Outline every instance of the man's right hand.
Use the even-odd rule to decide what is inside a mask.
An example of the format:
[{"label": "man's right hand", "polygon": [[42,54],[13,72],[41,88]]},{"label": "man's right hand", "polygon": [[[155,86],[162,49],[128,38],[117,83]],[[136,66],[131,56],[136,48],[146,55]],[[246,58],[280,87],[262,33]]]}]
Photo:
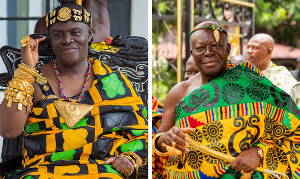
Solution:
[{"label": "man's right hand", "polygon": [[159,137],[157,141],[156,140],[156,145],[161,152],[166,152],[166,147],[162,146],[162,143],[164,143],[167,145],[172,146],[172,141],[176,142],[176,143],[175,147],[185,153],[188,153],[189,151],[190,150],[186,147],[183,146],[189,146],[188,139],[188,138],[185,133],[191,133],[195,132],[195,129],[193,128],[178,128],[177,126],[173,126],[172,128]]},{"label": "man's right hand", "polygon": [[38,50],[38,46],[39,42],[45,40],[46,38],[47,37],[44,37],[36,39],[31,38],[31,43],[24,47],[21,47],[21,54],[23,63],[24,63],[29,66],[33,68],[34,68],[37,63],[39,59]]}]

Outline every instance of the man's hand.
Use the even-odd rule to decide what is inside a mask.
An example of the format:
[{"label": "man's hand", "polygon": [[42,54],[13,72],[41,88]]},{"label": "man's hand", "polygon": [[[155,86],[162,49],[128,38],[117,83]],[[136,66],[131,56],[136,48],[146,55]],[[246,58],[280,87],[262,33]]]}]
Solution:
[{"label": "man's hand", "polygon": [[164,143],[167,145],[172,146],[172,141],[176,142],[176,143],[175,147],[185,153],[189,153],[189,149],[187,147],[183,147],[189,145],[187,135],[186,137],[185,133],[191,133],[195,132],[195,129],[193,128],[178,128],[177,126],[173,126],[172,128],[159,137],[156,144],[160,151],[165,152],[166,150],[166,148],[162,146],[162,143]]},{"label": "man's hand", "polygon": [[[128,177],[132,175],[134,171],[134,167],[132,163],[125,157],[121,156],[116,156],[118,157],[112,157],[107,159],[104,163],[104,164],[109,165],[107,164],[111,164],[113,168],[114,169],[119,173],[124,176]],[[124,170],[122,170],[126,167],[129,167],[131,170],[131,172],[129,176],[124,175]]]},{"label": "man's hand", "polygon": [[24,47],[21,47],[21,54],[23,63],[24,63],[29,66],[33,68],[34,68],[37,63],[39,59],[38,50],[38,46],[39,42],[45,40],[46,38],[47,37],[44,37],[36,39],[31,38],[31,43]]},{"label": "man's hand", "polygon": [[236,171],[236,172],[240,172],[242,170],[247,173],[253,171],[259,166],[260,162],[260,158],[258,155],[257,149],[254,147],[252,147],[246,150],[241,152],[236,158],[232,163],[231,161],[230,167]]}]

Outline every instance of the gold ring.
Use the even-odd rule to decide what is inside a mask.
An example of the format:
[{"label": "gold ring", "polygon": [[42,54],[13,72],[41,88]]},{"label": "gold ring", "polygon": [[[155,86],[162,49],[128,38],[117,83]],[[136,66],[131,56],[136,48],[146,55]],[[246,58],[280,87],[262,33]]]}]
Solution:
[{"label": "gold ring", "polygon": [[172,141],[172,147],[176,148],[175,147],[176,143],[175,141]]},{"label": "gold ring", "polygon": [[28,35],[24,37],[21,41],[21,46],[24,47],[25,47],[31,43],[31,37]]},{"label": "gold ring", "polygon": [[240,172],[241,174],[245,174],[246,172],[243,171],[243,168]]},{"label": "gold ring", "polygon": [[126,167],[122,169],[120,173],[126,177],[129,177],[131,175],[132,171],[132,169],[130,167]]}]

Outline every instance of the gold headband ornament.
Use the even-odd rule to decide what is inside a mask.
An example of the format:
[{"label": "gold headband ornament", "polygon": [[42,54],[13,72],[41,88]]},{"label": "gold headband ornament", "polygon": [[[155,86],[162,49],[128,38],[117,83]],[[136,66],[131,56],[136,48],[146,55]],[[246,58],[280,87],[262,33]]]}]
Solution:
[{"label": "gold headband ornament", "polygon": [[49,30],[51,26],[60,21],[60,22],[64,22],[70,20],[72,20],[76,22],[81,22],[86,24],[90,27],[92,27],[92,18],[91,13],[85,10],[71,9],[67,7],[62,7],[62,8],[58,10],[58,12],[57,13],[55,9],[53,12],[46,15],[46,26],[48,29]]},{"label": "gold headband ornament", "polygon": [[226,34],[226,36],[228,36],[227,32],[221,27],[216,28],[218,27],[214,24],[210,27],[211,26],[203,26],[195,29],[189,33],[189,38],[191,35],[191,34],[198,30],[205,29],[209,29],[213,30],[213,32],[216,42],[219,42],[220,36],[220,32],[222,32]]}]

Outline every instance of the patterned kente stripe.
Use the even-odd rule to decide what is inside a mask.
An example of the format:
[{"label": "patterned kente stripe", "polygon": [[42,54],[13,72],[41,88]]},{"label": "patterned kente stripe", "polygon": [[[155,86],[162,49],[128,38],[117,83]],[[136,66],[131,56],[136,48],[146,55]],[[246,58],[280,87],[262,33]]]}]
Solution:
[{"label": "patterned kente stripe", "polygon": [[286,111],[285,111],[281,109],[264,102],[254,102],[256,103],[251,103],[237,104],[211,109],[200,113],[198,114],[191,115],[180,119],[176,122],[176,125],[181,128],[192,127],[198,126],[204,124],[204,122],[201,123],[201,122],[192,116],[196,115],[199,116],[203,115],[207,120],[206,122],[209,123],[217,120],[221,120],[233,118],[240,116],[254,115],[264,114],[269,118],[275,119],[278,122],[282,123],[285,118],[289,118],[286,115]]}]

